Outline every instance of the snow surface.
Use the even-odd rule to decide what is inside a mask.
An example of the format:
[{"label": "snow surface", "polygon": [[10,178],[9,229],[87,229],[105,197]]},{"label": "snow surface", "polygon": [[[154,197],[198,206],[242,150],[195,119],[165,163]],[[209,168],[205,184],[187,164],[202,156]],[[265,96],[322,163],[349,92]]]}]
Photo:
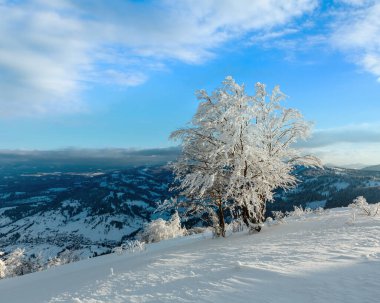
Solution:
[{"label": "snow surface", "polygon": [[378,302],[380,295],[380,217],[375,218],[360,216],[353,223],[349,208],[340,208],[321,215],[314,214],[299,218],[289,218],[285,224],[265,226],[260,233],[249,235],[245,232],[230,235],[225,239],[211,239],[209,235],[197,235],[170,240],[148,245],[145,251],[138,253],[131,253],[120,256],[115,254],[95,258],[50,269],[46,271],[0,281],[0,302],[73,302],[77,303],[130,302],[274,302]]}]

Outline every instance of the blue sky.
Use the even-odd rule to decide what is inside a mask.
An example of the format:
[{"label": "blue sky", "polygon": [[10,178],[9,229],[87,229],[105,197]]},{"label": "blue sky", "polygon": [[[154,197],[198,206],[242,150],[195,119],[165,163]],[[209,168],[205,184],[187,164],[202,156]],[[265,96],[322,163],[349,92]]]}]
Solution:
[{"label": "blue sky", "polygon": [[168,140],[169,133],[190,120],[197,106],[193,91],[204,88],[212,92],[228,74],[241,83],[245,83],[249,92],[253,92],[254,83],[260,81],[272,87],[278,83],[289,98],[285,105],[297,108],[314,124],[313,138],[299,146],[321,157],[324,162],[338,165],[361,164],[380,164],[380,1],[360,0],[275,0],[137,1],[95,1],[45,0],[16,1],[0,0],[0,150],[44,150],[68,148],[163,148],[177,144]]}]

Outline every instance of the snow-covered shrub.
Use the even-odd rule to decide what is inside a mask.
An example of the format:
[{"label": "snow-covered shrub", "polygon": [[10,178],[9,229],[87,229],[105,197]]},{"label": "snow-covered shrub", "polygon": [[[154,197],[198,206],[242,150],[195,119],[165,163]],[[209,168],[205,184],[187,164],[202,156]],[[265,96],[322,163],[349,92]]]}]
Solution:
[{"label": "snow-covered shrub", "polygon": [[61,254],[60,252],[59,257],[61,261],[61,264],[66,264],[78,261],[80,260],[80,258],[75,251],[69,250],[70,249],[65,249]]},{"label": "snow-covered shrub", "polygon": [[301,205],[299,207],[295,206],[293,206],[294,208],[294,210],[290,212],[286,212],[286,215],[289,217],[295,217],[300,218],[308,214],[311,214],[313,211],[309,208],[307,208],[303,209]]},{"label": "snow-covered shrub", "polygon": [[[4,261],[0,258],[0,279],[4,278],[6,275],[6,266]],[[4,253],[0,251],[0,257],[4,255]]]},{"label": "snow-covered shrub", "polygon": [[128,242],[122,245],[124,245],[124,250],[125,250],[132,253],[136,252],[140,252],[146,250],[145,243],[138,240],[133,240]]},{"label": "snow-covered shrub", "polygon": [[272,211],[272,214],[274,218],[274,221],[278,224],[284,223],[285,222],[284,219],[286,215],[286,214],[281,211]]},{"label": "snow-covered shrub", "polygon": [[141,234],[141,240],[147,243],[158,242],[162,240],[173,238],[184,235],[185,231],[181,226],[180,218],[176,211],[168,222],[160,218],[145,224],[143,232]]},{"label": "snow-covered shrub", "polygon": [[41,253],[37,254],[33,254],[29,256],[25,253],[25,249],[21,248],[16,248],[14,251],[6,255],[2,252],[0,252],[0,279],[3,278],[13,277],[35,272],[43,270],[52,267],[69,263],[74,262],[80,260],[79,256],[73,251],[67,249],[60,253],[59,255],[49,259],[48,258],[47,262]]},{"label": "snow-covered shrub", "polygon": [[74,251],[67,249],[66,249],[58,255],[48,260],[47,265],[48,268],[66,264],[78,261],[80,260],[80,257]]},{"label": "snow-covered shrub", "polygon": [[20,248],[17,248],[7,256],[7,259],[5,260],[6,272],[6,276],[8,277],[22,275],[24,274],[23,266],[24,264],[24,256],[25,250]]},{"label": "snow-covered shrub", "polygon": [[305,208],[305,209],[301,206],[293,206],[295,210],[288,212],[276,211],[272,211],[273,221],[274,222],[269,222],[268,225],[279,224],[286,223],[286,218],[289,217],[301,218],[309,214],[317,214],[321,215],[321,214],[325,213],[325,210],[321,207],[318,208],[313,210],[309,208]]},{"label": "snow-covered shrub", "polygon": [[134,253],[135,252],[140,252],[145,250],[145,243],[138,240],[132,240],[128,241],[119,246],[112,249],[112,253],[117,253],[115,254],[121,255],[125,253],[126,252]]},{"label": "snow-covered shrub", "polygon": [[46,268],[47,264],[45,263],[41,254],[36,255],[32,255],[28,257],[25,254],[25,249],[17,248],[12,252],[7,255],[0,251],[0,279],[2,278],[13,277],[22,275],[42,270]]},{"label": "snow-covered shrub", "polygon": [[41,252],[36,255],[32,255],[29,260],[30,260],[31,266],[31,272],[35,272],[44,270],[45,269],[47,265],[45,260]]},{"label": "snow-covered shrub", "polygon": [[323,207],[319,207],[313,210],[315,211],[312,211],[316,214],[321,215],[325,213],[325,209]]},{"label": "snow-covered shrub", "polygon": [[125,252],[124,251],[122,246],[116,246],[118,247],[114,247],[111,252],[114,253],[118,254],[116,255],[121,255]]},{"label": "snow-covered shrub", "polygon": [[59,257],[55,256],[56,257],[50,258],[49,259],[47,263],[47,268],[49,268],[57,266],[62,265],[61,261]]},{"label": "snow-covered shrub", "polygon": [[370,204],[369,205],[364,196],[359,196],[353,200],[353,203],[349,204],[349,208],[350,206],[352,210],[352,220],[355,221],[355,217],[358,210],[359,214],[360,214],[368,216],[376,216],[380,211],[380,203],[374,204]]},{"label": "snow-covered shrub", "polygon": [[244,230],[245,226],[244,222],[243,221],[238,219],[233,221],[229,224],[228,224],[226,228],[227,232],[236,233],[236,232],[240,232]]},{"label": "snow-covered shrub", "polygon": [[277,222],[271,217],[267,217],[265,221],[265,224],[269,226],[276,224],[278,224],[278,222]]},{"label": "snow-covered shrub", "polygon": [[190,228],[192,229],[187,229],[186,231],[186,235],[191,235],[204,233],[207,229],[206,227],[199,227],[195,226],[195,227]]}]

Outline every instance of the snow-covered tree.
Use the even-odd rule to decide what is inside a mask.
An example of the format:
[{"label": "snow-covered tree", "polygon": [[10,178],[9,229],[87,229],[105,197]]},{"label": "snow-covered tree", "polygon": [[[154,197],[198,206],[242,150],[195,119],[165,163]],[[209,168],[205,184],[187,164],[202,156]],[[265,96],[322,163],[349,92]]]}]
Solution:
[{"label": "snow-covered tree", "polygon": [[291,173],[296,165],[320,166],[319,160],[312,156],[301,156],[298,150],[292,147],[298,140],[308,138],[310,125],[297,110],[284,108],[280,103],[286,96],[276,86],[269,96],[264,84],[257,83],[255,96],[250,96],[246,94],[244,85],[239,85],[230,77],[226,77],[221,88],[208,95],[204,90],[198,91],[198,98],[201,102],[196,113],[188,127],[180,129],[172,133],[171,138],[182,140],[182,155],[173,166],[181,194],[195,200],[200,205],[212,202],[218,211],[219,226],[224,236],[224,209],[233,207],[237,209],[244,222],[248,225],[257,227],[264,219],[266,203],[273,200],[273,193],[276,188],[288,189],[296,184],[297,180]]},{"label": "snow-covered tree", "polygon": [[[300,151],[292,147],[298,140],[308,138],[310,131],[310,123],[304,120],[300,112],[295,109],[282,107],[281,101],[286,98],[277,85],[269,95],[264,84],[256,83],[256,94],[241,105],[235,102],[230,106],[236,108],[229,118],[232,122],[229,129],[223,131],[228,134],[232,133],[231,139],[226,141],[230,145],[228,160],[230,171],[230,181],[225,198],[234,200],[240,207],[243,220],[247,225],[253,224],[255,228],[260,229],[259,225],[265,220],[266,203],[273,200],[274,190],[278,188],[288,189],[296,185],[298,179],[291,173],[297,165],[322,167],[319,159],[309,155],[301,155]],[[228,87],[235,89],[239,88],[232,78],[227,78]],[[242,119],[239,115],[239,110],[243,110],[245,114]]]},{"label": "snow-covered tree", "polygon": [[229,170],[226,166],[226,156],[223,151],[226,145],[221,133],[221,124],[231,122],[222,118],[228,106],[223,107],[224,98],[222,98],[223,90],[217,90],[210,96],[203,90],[197,91],[197,98],[201,101],[189,127],[183,128],[176,131],[171,134],[171,139],[182,141],[182,154],[176,163],[173,163],[173,169],[179,184],[176,188],[183,195],[195,202],[193,205],[195,211],[209,210],[211,217],[214,217],[214,207],[217,211],[218,225],[214,226],[217,235],[225,236],[225,225],[224,214],[226,203],[224,199],[225,191],[229,181]]}]

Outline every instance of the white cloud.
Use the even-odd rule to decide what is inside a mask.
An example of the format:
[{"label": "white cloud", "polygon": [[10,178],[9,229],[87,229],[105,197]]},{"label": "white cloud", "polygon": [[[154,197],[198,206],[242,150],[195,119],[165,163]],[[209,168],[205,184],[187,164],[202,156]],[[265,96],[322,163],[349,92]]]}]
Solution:
[{"label": "white cloud", "polygon": [[323,164],[327,164],[345,167],[361,167],[380,164],[380,156],[379,152],[380,148],[380,143],[338,143],[336,144],[307,150],[307,152],[311,153],[317,156],[321,159]]},{"label": "white cloud", "polygon": [[97,82],[113,83],[118,85],[127,86],[139,85],[147,79],[151,70],[161,69],[169,59],[195,64],[200,63],[214,56],[216,49],[224,43],[253,31],[259,31],[287,23],[294,18],[312,10],[317,6],[317,0],[274,0],[248,1],[219,0],[197,1],[193,0],[152,2],[148,4],[143,2],[111,1],[30,0],[24,2],[0,1],[0,115],[17,115],[83,110],[84,106],[80,101],[81,91]]},{"label": "white cloud", "polygon": [[136,86],[141,84],[145,82],[146,80],[146,75],[137,72],[128,74],[128,73],[118,71],[116,70],[110,69],[105,71],[104,72],[104,79],[103,81],[107,83],[115,83],[121,86]]},{"label": "white cloud", "polygon": [[318,130],[314,131],[311,137],[308,141],[300,143],[300,146],[313,148],[314,147],[322,147],[335,144],[342,143],[380,143],[380,124],[373,124],[363,123],[365,124],[353,125],[349,125],[335,128]]},{"label": "white cloud", "polygon": [[1,114],[6,115],[11,115],[16,113],[33,114],[37,112],[71,110],[79,110],[78,94],[82,87],[82,72],[91,68],[91,62],[85,52],[90,48],[87,43],[76,38],[76,33],[84,30],[83,24],[71,18],[64,18],[57,13],[51,10],[31,8],[27,5],[21,7],[5,4],[0,7],[0,62],[0,98]]},{"label": "white cloud", "polygon": [[305,152],[317,155],[326,164],[332,164],[344,166],[352,164],[375,165],[380,164],[380,124],[360,124],[358,125],[349,125],[330,129],[316,130],[308,141],[298,143],[297,146],[305,150]]},{"label": "white cloud", "polygon": [[347,1],[350,2],[357,2],[358,7],[354,9],[346,9],[337,15],[337,19],[334,23],[334,31],[332,34],[331,41],[334,46],[343,51],[348,55],[350,59],[367,71],[375,75],[380,82],[380,3],[377,1]]}]

